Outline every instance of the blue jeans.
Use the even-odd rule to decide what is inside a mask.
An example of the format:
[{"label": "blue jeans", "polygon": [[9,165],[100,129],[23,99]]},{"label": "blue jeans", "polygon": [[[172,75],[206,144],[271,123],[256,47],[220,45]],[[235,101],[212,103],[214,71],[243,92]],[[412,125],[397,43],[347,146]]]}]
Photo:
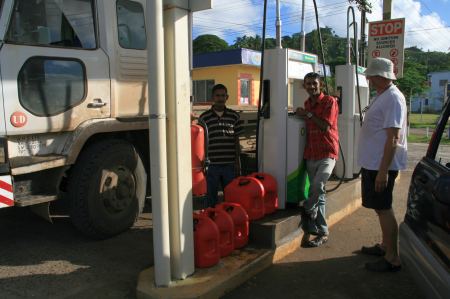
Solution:
[{"label": "blue jeans", "polygon": [[313,220],[308,220],[306,226],[304,226],[304,230],[309,233],[315,233],[319,235],[328,235],[328,227],[326,221],[326,211],[325,207],[326,203],[325,190],[325,186],[332,172],[336,162],[335,159],[329,158],[318,160],[307,160],[306,162],[307,170],[310,181],[310,187],[309,196],[304,204],[305,212],[310,215],[317,214],[317,217]]},{"label": "blue jeans", "polygon": [[208,166],[207,179],[207,198],[209,207],[214,207],[218,202],[218,196],[219,182],[223,188],[231,182],[235,177],[235,169],[234,164],[212,164]]}]

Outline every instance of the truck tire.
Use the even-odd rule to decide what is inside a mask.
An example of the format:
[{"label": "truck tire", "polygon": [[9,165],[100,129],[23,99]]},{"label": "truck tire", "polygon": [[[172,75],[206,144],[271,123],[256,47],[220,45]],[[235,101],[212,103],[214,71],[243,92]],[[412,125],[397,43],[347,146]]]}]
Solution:
[{"label": "truck tire", "polygon": [[75,227],[87,236],[97,239],[104,239],[118,234],[131,227],[142,210],[145,199],[147,176],[139,155],[131,144],[123,140],[105,140],[93,144],[82,151],[75,164],[69,177],[67,194],[69,199],[71,220]]}]

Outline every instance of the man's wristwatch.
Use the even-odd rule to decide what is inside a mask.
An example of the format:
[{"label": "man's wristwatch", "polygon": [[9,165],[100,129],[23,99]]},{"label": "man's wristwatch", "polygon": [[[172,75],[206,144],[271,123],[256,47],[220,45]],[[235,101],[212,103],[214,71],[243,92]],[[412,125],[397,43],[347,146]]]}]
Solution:
[{"label": "man's wristwatch", "polygon": [[312,118],[313,114],[310,112],[309,111],[306,115],[307,118],[310,119]]}]

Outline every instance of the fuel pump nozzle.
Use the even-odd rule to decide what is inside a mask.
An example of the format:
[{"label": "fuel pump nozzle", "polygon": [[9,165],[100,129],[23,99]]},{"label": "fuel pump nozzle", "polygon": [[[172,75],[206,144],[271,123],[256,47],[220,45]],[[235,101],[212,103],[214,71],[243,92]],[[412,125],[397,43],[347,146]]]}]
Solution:
[{"label": "fuel pump nozzle", "polygon": [[[350,38],[349,30],[353,25],[354,41],[354,47],[355,67],[355,72],[357,88],[356,89],[358,100],[359,116],[360,124],[362,127],[363,118],[362,114],[361,101],[359,87],[360,86],[359,81],[358,69],[359,63],[358,44],[357,23],[355,20],[355,14],[353,6],[349,6],[347,12],[347,65],[351,65],[351,54],[352,46]],[[353,20],[350,24],[350,11],[352,15]]]},{"label": "fuel pump nozzle", "polygon": [[[347,12],[347,45],[346,49],[347,53],[346,60],[347,65],[350,65],[352,60],[351,58],[352,44],[350,38],[349,30],[353,25],[354,38],[355,48],[354,48],[356,59],[355,64],[356,62],[356,68],[357,68],[359,64],[358,57],[359,57],[358,53],[358,49],[357,28],[357,22],[355,21],[355,17],[354,8],[351,6],[349,6]],[[350,19],[349,16],[350,12],[352,13],[353,21],[354,22],[349,23]]]}]

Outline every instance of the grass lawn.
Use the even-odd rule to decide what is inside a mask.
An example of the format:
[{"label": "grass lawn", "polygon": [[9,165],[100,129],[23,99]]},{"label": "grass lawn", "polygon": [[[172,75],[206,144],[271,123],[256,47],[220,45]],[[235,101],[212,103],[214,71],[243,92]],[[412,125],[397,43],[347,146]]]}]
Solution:
[{"label": "grass lawn", "polygon": [[[413,128],[425,128],[427,127],[434,128],[437,122],[439,115],[440,114],[422,114],[422,116],[419,114],[415,113],[411,113],[409,117],[410,121],[410,127]],[[448,128],[448,127],[450,123],[450,118],[449,120],[446,127]]]},{"label": "grass lawn", "polygon": [[431,125],[433,128],[436,124],[439,114],[432,114],[422,113],[424,114],[411,113],[409,117],[410,122],[410,126],[413,128],[419,128],[430,127]]},{"label": "grass lawn", "polygon": [[[431,138],[431,134],[430,133],[430,137],[427,138],[425,135],[420,135],[410,134],[407,139],[409,143],[429,143],[429,142]],[[450,140],[447,136],[445,133],[441,140],[441,144],[443,144],[450,145]]]}]

